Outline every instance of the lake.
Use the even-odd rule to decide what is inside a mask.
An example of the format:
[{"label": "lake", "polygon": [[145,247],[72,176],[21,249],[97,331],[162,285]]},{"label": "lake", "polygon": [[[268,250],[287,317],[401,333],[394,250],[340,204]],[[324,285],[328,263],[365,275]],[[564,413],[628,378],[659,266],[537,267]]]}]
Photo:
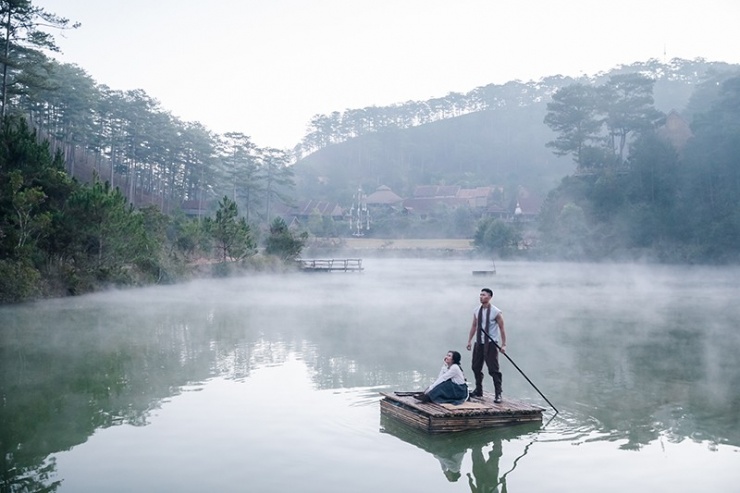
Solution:
[{"label": "lake", "polygon": [[[476,260],[364,259],[364,273],[298,273],[197,281],[182,285],[126,290],[0,308],[1,466],[0,491],[119,492],[142,491],[375,492],[379,491],[638,492],[737,491],[740,473],[740,267],[665,266],[498,262],[496,276],[473,276],[471,271],[491,268]],[[493,303],[504,311],[509,355],[560,412],[556,414],[516,369],[502,357],[505,395],[547,407],[543,423],[447,436],[429,436],[380,417],[379,391],[423,389],[435,379],[447,350],[460,350],[467,379],[472,381],[467,336],[481,287],[494,289]]]}]

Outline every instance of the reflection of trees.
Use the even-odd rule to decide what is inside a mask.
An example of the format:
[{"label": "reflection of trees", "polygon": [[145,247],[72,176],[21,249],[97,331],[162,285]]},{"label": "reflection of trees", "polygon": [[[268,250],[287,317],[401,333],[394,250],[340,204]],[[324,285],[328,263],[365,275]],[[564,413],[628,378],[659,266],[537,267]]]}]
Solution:
[{"label": "reflection of trees", "polygon": [[[729,320],[700,321],[700,315],[684,313],[678,306],[663,308],[665,314],[660,320],[640,321],[635,314],[624,320],[608,314],[588,314],[577,320],[568,320],[569,327],[578,329],[565,338],[565,344],[573,353],[574,367],[568,370],[575,377],[560,398],[589,404],[589,412],[598,422],[599,430],[607,440],[626,440],[620,448],[636,450],[663,436],[673,441],[699,437],[715,444],[724,443],[740,445],[740,418],[736,412],[740,399],[736,390],[740,384],[736,356],[740,350],[740,336],[729,331]],[[624,327],[638,327],[638,334],[625,335]]]},{"label": "reflection of trees", "polygon": [[[43,484],[50,490],[56,488],[53,478],[55,463],[49,454],[70,448],[85,441],[97,429],[119,424],[146,425],[150,410],[157,408],[161,400],[178,393],[182,385],[203,380],[212,374],[214,357],[220,350],[220,342],[212,342],[208,314],[196,309],[151,312],[123,307],[111,309],[98,309],[88,306],[86,310],[14,308],[10,319],[0,314],[0,393],[3,397],[0,413],[0,453],[2,464],[0,491],[44,491]],[[226,344],[234,345],[230,334],[220,334]],[[20,487],[16,484],[37,485]]]},{"label": "reflection of trees", "polygon": [[47,460],[43,457],[32,456],[22,453],[7,453],[2,458],[2,469],[0,473],[0,492],[32,492],[36,493],[56,491],[61,484],[61,480],[53,480],[56,473],[56,462],[53,457]]},{"label": "reflection of trees", "polygon": [[[288,309],[284,297],[260,296],[258,301],[249,301],[251,295],[192,303],[183,287],[169,300],[159,293],[155,303],[127,293],[0,309],[0,444],[2,485],[7,486],[24,477],[53,486],[53,464],[48,455],[84,442],[96,429],[120,424],[147,425],[150,411],[185,385],[217,376],[242,380],[259,366],[281,364],[295,353],[304,361],[319,389],[394,386],[403,391],[423,388],[436,373],[447,349],[458,349],[466,329],[449,329],[468,313],[456,313],[429,324],[429,305],[442,306],[445,301],[420,292],[418,297],[384,298],[382,302],[337,299],[355,278],[335,276],[312,286],[311,297],[292,297]],[[712,322],[688,314],[641,322],[640,317],[590,308],[578,311],[580,317],[567,320],[568,328],[549,339],[532,337],[530,347],[517,353],[516,360],[556,402],[586,404],[586,415],[577,416],[575,427],[597,429],[603,439],[624,440],[623,448],[636,448],[662,437],[677,441],[696,436],[714,443],[740,444],[740,417],[735,411],[740,405],[740,376],[735,358],[740,349],[740,336],[726,329],[740,314],[717,302]],[[554,339],[560,344],[549,353],[561,372],[540,372],[540,346]],[[444,460],[457,460],[445,446],[435,454]],[[418,293],[418,278],[401,287]],[[463,369],[469,373],[469,353],[463,352]],[[682,312],[671,304],[662,310],[670,314]],[[524,341],[526,321],[516,323]],[[289,278],[279,291],[293,292]],[[704,326],[703,332],[685,329]]]},{"label": "reflection of trees", "polygon": [[150,411],[157,408],[163,399],[178,394],[182,386],[218,375],[236,379],[246,378],[255,367],[284,363],[292,353],[300,353],[321,388],[388,384],[400,373],[412,384],[415,373],[406,370],[409,361],[394,359],[391,353],[374,350],[376,334],[356,330],[358,319],[341,316],[310,306],[284,311],[257,304],[238,305],[178,302],[140,305],[122,300],[109,304],[95,304],[95,297],[77,301],[71,310],[67,302],[48,302],[38,306],[16,307],[0,311],[0,393],[4,398],[0,411],[1,491],[21,482],[55,487],[53,453],[68,449],[86,441],[96,429],[123,424],[142,426],[147,424]]}]

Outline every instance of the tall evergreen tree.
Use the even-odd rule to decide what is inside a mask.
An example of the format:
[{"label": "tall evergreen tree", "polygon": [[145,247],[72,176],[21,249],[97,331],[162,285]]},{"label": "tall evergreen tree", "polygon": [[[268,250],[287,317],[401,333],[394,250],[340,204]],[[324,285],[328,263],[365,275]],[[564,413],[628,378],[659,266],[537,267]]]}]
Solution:
[{"label": "tall evergreen tree", "polygon": [[653,107],[653,80],[640,74],[631,73],[611,76],[608,82],[599,88],[603,113],[606,115],[605,123],[609,133],[609,140],[617,165],[623,165],[625,147],[631,135],[650,129],[663,115]]},{"label": "tall evergreen tree", "polygon": [[552,102],[547,104],[548,112],[544,121],[551,129],[559,134],[554,141],[547,142],[547,146],[553,148],[555,154],[560,156],[571,155],[578,168],[587,167],[587,148],[599,140],[603,121],[599,114],[599,104],[596,90],[592,87],[584,84],[576,83],[558,90],[552,97]]},{"label": "tall evergreen tree", "polygon": [[219,254],[219,259],[223,262],[229,260],[241,260],[255,253],[255,245],[250,228],[244,219],[238,217],[238,208],[235,202],[224,196],[222,200],[219,204],[219,208],[216,212],[215,220],[210,223],[210,228],[213,236],[216,241]]},{"label": "tall evergreen tree", "polygon": [[0,39],[2,74],[0,86],[0,117],[4,117],[7,113],[8,99],[11,87],[17,92],[23,88],[13,86],[19,83],[25,72],[28,77],[33,75],[32,69],[38,65],[39,59],[39,50],[60,51],[52,35],[41,28],[67,29],[80,27],[78,23],[71,24],[69,20],[47,11],[41,7],[34,6],[30,0],[1,0],[0,5],[0,22],[2,23]]},{"label": "tall evergreen tree", "polygon": [[284,203],[290,202],[284,191],[294,188],[294,173],[292,169],[289,165],[290,158],[288,154],[284,151],[272,148],[262,149],[261,162],[261,172],[264,185],[265,203],[265,218],[268,223],[272,220],[271,216],[274,206],[275,200]]}]

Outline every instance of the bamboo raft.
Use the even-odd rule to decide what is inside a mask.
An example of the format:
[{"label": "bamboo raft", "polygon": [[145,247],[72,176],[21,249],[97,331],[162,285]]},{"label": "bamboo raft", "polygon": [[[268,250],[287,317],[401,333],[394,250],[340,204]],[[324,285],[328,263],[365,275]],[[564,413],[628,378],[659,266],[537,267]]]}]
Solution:
[{"label": "bamboo raft", "polygon": [[381,414],[395,419],[409,426],[434,434],[476,430],[532,422],[541,422],[544,408],[504,396],[503,402],[497,404],[493,402],[493,395],[486,391],[481,398],[473,398],[459,406],[447,404],[423,403],[414,398],[412,392],[380,392],[384,398],[380,401]]}]

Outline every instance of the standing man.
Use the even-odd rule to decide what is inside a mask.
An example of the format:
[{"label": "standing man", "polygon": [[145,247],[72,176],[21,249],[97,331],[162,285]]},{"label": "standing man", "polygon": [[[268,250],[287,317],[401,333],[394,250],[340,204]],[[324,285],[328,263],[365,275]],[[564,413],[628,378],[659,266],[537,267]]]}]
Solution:
[{"label": "standing man", "polygon": [[502,402],[502,375],[500,371],[498,357],[498,346],[504,353],[506,348],[506,336],[502,311],[490,303],[494,292],[488,288],[483,288],[480,293],[480,306],[474,311],[472,324],[469,334],[467,349],[471,351],[471,340],[477,335],[472,358],[472,369],[476,382],[475,390],[469,395],[479,397],[483,396],[483,374],[482,369],[485,361],[489,373],[493,378],[495,393],[494,403]]}]

